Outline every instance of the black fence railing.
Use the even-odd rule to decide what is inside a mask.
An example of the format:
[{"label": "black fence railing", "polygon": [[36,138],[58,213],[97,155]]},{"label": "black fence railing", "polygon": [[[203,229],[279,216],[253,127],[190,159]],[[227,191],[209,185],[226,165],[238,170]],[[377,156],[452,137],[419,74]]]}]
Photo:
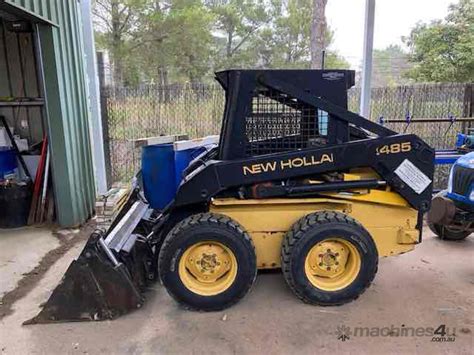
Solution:
[{"label": "black fence railing", "polygon": [[[172,134],[187,134],[192,138],[215,134],[219,135],[224,105],[224,92],[218,85],[196,84],[179,84],[167,86],[147,86],[136,88],[102,88],[102,101],[103,121],[106,125],[105,144],[109,153],[112,182],[127,182],[140,166],[140,151],[133,142],[140,138]],[[371,119],[377,121],[383,120],[386,126],[396,131],[417,134],[436,149],[444,149],[454,146],[457,132],[466,132],[470,124],[465,122],[457,122],[454,118],[473,117],[473,84],[444,83],[378,88],[372,88]],[[392,119],[403,119],[408,118],[452,118],[451,122],[432,122],[419,124],[393,123]],[[349,109],[357,113],[361,89],[354,88],[349,91]],[[438,171],[435,186],[444,185],[447,175],[447,168],[441,167]]]}]

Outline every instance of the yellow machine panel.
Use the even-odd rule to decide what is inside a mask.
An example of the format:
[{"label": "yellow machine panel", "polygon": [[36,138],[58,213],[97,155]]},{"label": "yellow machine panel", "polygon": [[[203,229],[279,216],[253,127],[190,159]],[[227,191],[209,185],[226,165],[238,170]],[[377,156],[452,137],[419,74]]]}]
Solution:
[{"label": "yellow machine panel", "polygon": [[322,198],[309,198],[242,200],[232,198],[214,199],[211,204],[210,211],[228,216],[241,224],[251,236],[256,249],[258,267],[262,269],[280,267],[280,252],[282,240],[286,232],[302,217],[317,211],[338,211],[346,214],[357,220],[368,230],[375,242],[379,256],[387,256],[400,254],[413,250],[419,238],[419,232],[416,228],[417,218],[417,211],[411,208],[398,194],[389,191],[373,190],[365,193],[353,194],[331,193]]}]

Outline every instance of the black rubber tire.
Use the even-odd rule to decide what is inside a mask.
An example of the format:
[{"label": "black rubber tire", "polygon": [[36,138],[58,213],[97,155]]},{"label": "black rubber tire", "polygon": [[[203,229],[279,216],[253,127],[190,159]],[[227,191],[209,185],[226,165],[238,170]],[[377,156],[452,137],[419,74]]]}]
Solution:
[{"label": "black rubber tire", "polygon": [[429,226],[430,230],[441,239],[443,240],[454,241],[459,241],[464,239],[470,235],[472,233],[469,231],[456,231],[449,229],[449,227],[444,226],[440,224],[438,224],[430,223]]},{"label": "black rubber tire", "polygon": [[[374,242],[372,238],[362,225],[352,218],[342,213],[331,211],[323,211],[308,215],[299,220],[285,236],[282,246],[281,258],[283,275],[290,289],[303,301],[310,304],[325,306],[332,306],[344,304],[356,299],[364,292],[374,279],[378,266],[378,253]],[[354,281],[342,290],[328,291],[316,288],[306,277],[304,265],[307,254],[315,244],[334,236],[351,242],[359,251],[361,258],[361,268]]]},{"label": "black rubber tire", "polygon": [[[246,295],[255,281],[257,272],[255,248],[250,237],[238,223],[226,216],[212,213],[199,213],[191,216],[178,223],[170,232],[165,239],[159,254],[158,267],[160,277],[169,294],[179,303],[188,309],[203,311],[218,311],[231,306],[236,303]],[[179,275],[178,266],[181,256],[190,246],[201,241],[211,241],[213,240],[222,243],[233,252],[236,258],[238,267],[236,278],[228,289],[216,295],[208,296],[199,295],[188,289],[183,283]]]}]

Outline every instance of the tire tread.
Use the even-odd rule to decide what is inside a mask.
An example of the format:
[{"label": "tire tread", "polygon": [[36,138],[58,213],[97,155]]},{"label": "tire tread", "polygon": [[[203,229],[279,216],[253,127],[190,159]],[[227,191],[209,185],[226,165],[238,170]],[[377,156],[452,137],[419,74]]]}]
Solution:
[{"label": "tire tread", "polygon": [[[162,265],[165,255],[167,254],[172,242],[177,239],[182,231],[192,226],[200,224],[207,224],[219,226],[219,228],[227,228],[236,232],[250,245],[253,252],[255,255],[255,247],[253,242],[248,233],[235,221],[224,215],[208,212],[193,215],[179,222],[170,232],[164,241],[159,254],[158,265]],[[219,311],[227,308],[237,303],[244,297],[255,282],[257,276],[256,267],[254,277],[249,282],[244,292],[242,292],[230,302],[220,307],[213,308],[212,311]],[[172,292],[168,292],[173,299],[185,309],[197,311],[206,311],[206,310],[191,306],[177,298]]]},{"label": "tire tread", "polygon": [[[331,223],[342,223],[359,228],[365,229],[360,223],[353,218],[343,213],[332,211],[322,211],[307,215],[294,224],[283,240],[281,256],[282,271],[285,279],[288,285],[295,295],[305,303],[314,304],[321,306],[339,306],[348,302],[330,303],[314,302],[302,293],[297,286],[293,278],[291,271],[291,256],[292,248],[303,236],[307,230],[316,226]],[[378,261],[375,270],[365,284],[360,292],[351,300],[349,302],[357,299],[371,284],[378,270]]]}]

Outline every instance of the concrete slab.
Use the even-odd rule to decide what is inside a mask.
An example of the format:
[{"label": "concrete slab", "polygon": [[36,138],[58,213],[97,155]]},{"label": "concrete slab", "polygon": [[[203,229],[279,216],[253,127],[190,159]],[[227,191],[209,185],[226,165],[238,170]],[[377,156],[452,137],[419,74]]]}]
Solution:
[{"label": "concrete slab", "polygon": [[25,273],[32,271],[39,263],[46,253],[59,246],[59,242],[50,229],[44,228],[26,227],[17,229],[0,229],[0,298],[7,292],[13,290]]},{"label": "concrete slab", "polygon": [[[37,314],[39,303],[44,302],[67,268],[71,260],[80,253],[83,245],[76,245],[54,264],[32,291],[14,305],[14,313],[0,320],[0,349],[2,354],[44,353],[51,354],[99,354],[107,353],[122,354],[201,354],[290,354],[340,353],[447,354],[472,354],[474,322],[474,237],[461,242],[449,244],[429,235],[412,253],[380,260],[379,272],[374,283],[358,300],[340,307],[317,307],[303,304],[289,290],[280,273],[260,274],[252,291],[238,304],[224,312],[204,313],[186,311],[179,307],[158,283],[147,295],[147,302],[143,308],[114,321],[21,326],[22,322]],[[455,334],[453,342],[438,342],[428,335],[410,335],[411,330],[433,328],[444,325]],[[353,332],[357,326],[371,331],[379,329],[382,333],[351,335],[345,342],[337,338],[343,326]],[[408,335],[392,335],[402,328],[410,328]],[[390,336],[383,328],[393,328]]]}]

